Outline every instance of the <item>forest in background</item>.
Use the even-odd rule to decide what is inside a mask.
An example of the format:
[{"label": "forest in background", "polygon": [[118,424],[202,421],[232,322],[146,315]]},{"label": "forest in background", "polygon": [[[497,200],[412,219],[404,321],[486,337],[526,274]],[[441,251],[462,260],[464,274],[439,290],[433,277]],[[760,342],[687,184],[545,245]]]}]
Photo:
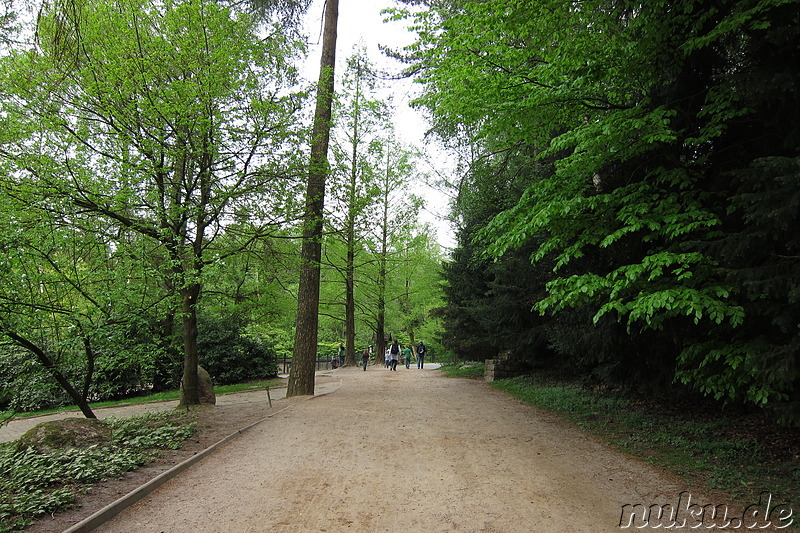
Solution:
[{"label": "forest in background", "polygon": [[[309,2],[276,2],[267,10],[225,2],[185,1],[119,3],[94,1],[41,4],[36,21],[28,22],[5,2],[0,63],[0,203],[0,409],[9,413],[73,403],[91,417],[90,402],[180,387],[187,368],[200,363],[219,385],[276,375],[278,358],[291,357],[297,302],[304,186],[309,152],[311,85],[297,76],[306,46],[297,17]],[[397,141],[391,126],[392,108],[374,98],[377,70],[356,49],[337,87],[329,169],[321,274],[319,356],[329,357],[341,341],[348,345],[348,359],[385,336],[433,343],[440,320],[429,318],[430,310],[441,306],[440,266],[444,256],[430,229],[418,220],[424,201],[409,191],[419,175],[416,150]]]},{"label": "forest in background", "polygon": [[790,425],[800,423],[800,161],[798,129],[800,10],[797,1],[777,0],[580,1],[528,0],[508,1],[408,0],[392,16],[406,20],[420,36],[415,45],[396,54],[407,61],[407,73],[421,83],[422,93],[414,104],[428,113],[433,132],[462,157],[453,215],[459,226],[457,247],[446,267],[445,346],[466,361],[509,354],[536,371],[558,371],[590,384],[641,391],[670,398],[705,397],[724,405],[764,408],[772,419]]}]

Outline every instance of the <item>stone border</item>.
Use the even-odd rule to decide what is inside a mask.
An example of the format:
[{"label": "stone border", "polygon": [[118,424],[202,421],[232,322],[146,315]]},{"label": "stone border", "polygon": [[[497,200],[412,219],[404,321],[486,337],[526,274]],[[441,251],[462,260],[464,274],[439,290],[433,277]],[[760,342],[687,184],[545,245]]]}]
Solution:
[{"label": "stone border", "polygon": [[[250,429],[262,423],[272,417],[292,407],[292,405],[287,405],[281,409],[237,431],[168,470],[160,474],[145,484],[125,495],[67,529],[62,533],[87,533],[116,517],[122,511],[138,502],[155,490],[197,462],[209,455],[214,451]],[[343,382],[340,377],[337,387],[330,391],[305,397],[304,401],[336,392]]]},{"label": "stone border", "polygon": [[502,358],[486,359],[485,362],[484,381],[489,382],[514,377],[522,373],[521,365],[517,362],[507,357],[500,357]]}]

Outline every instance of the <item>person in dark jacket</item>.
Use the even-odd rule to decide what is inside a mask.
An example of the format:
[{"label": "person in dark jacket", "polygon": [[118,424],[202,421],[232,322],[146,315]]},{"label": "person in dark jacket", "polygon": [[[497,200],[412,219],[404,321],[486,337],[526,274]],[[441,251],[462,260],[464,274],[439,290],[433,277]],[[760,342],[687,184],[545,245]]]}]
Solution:
[{"label": "person in dark jacket", "polygon": [[362,360],[363,370],[366,371],[370,356],[369,349],[370,348],[365,348],[362,354]]},{"label": "person in dark jacket", "polygon": [[401,351],[399,344],[396,339],[391,346],[390,351],[390,370],[396,371],[397,364],[399,360]]}]

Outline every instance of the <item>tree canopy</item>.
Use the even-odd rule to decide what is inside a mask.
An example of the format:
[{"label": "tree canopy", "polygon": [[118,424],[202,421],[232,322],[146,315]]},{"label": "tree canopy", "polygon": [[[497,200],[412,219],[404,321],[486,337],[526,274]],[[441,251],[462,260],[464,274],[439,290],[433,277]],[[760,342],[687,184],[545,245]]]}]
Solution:
[{"label": "tree canopy", "polygon": [[[526,1],[426,2],[422,11],[396,13],[412,19],[420,38],[407,52],[411,71],[425,89],[416,104],[432,115],[435,131],[445,139],[467,136],[479,155],[473,159],[456,207],[461,224],[460,243],[449,271],[452,323],[495,324],[487,307],[498,311],[508,300],[508,269],[528,279],[516,306],[541,316],[500,326],[512,336],[538,330],[535,353],[521,354],[532,362],[555,352],[585,371],[614,382],[647,384],[677,382],[715,398],[775,407],[778,418],[796,420],[800,371],[796,354],[799,339],[797,239],[786,230],[798,223],[798,132],[797,128],[798,74],[788,59],[798,51],[798,3],[783,0],[710,2]],[[493,206],[472,191],[473,187],[499,198]],[[474,335],[460,335],[458,342],[485,347]],[[514,350],[523,352],[532,345],[523,341]],[[530,257],[530,264],[519,263],[520,253]]]},{"label": "tree canopy", "polygon": [[[1,17],[0,85],[4,95],[0,108],[0,223],[0,409],[29,409],[70,402],[92,417],[89,402],[180,386],[184,404],[198,403],[197,366],[202,363],[218,383],[264,377],[277,373],[277,356],[291,356],[298,302],[308,302],[297,280],[303,268],[317,269],[325,280],[336,279],[338,245],[323,228],[338,230],[335,212],[323,210],[323,189],[332,172],[320,142],[322,130],[341,126],[345,115],[320,114],[315,134],[309,125],[308,88],[297,72],[306,51],[297,20],[310,3],[306,0],[237,3],[184,0],[164,3],[62,2],[42,4],[38,17],[27,29],[35,42],[14,41],[13,9]],[[349,251],[359,256],[357,279],[353,261],[346,306],[337,304],[338,292],[326,289],[323,324],[316,325],[317,306],[310,306],[315,325],[304,330],[312,390],[315,358],[342,339],[341,322],[349,323],[352,349],[374,343],[373,273],[381,254],[371,245],[380,239],[367,207],[379,195],[373,179],[384,174],[385,150],[371,139],[352,146],[354,187]],[[326,63],[316,92],[322,102],[350,98],[351,86],[335,87]],[[300,262],[298,239],[309,228],[317,232],[306,241],[324,255]],[[398,185],[414,175],[407,168],[396,176]],[[312,189],[304,200],[304,182],[311,176]],[[389,287],[391,298],[398,298],[399,283]],[[303,221],[305,206],[319,209]]]}]

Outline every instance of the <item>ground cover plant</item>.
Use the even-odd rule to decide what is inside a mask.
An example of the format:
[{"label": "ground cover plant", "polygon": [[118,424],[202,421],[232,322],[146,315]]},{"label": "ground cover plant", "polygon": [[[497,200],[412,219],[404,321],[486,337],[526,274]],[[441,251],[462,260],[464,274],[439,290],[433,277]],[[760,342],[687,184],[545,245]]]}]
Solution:
[{"label": "ground cover plant", "polygon": [[446,365],[441,367],[441,369],[448,377],[463,378],[483,378],[486,366],[482,363],[458,363],[456,364]]},{"label": "ground cover plant", "polygon": [[0,445],[0,532],[21,531],[37,517],[68,508],[80,493],[99,481],[118,477],[155,459],[162,449],[176,449],[197,430],[197,425],[186,411],[174,410],[121,419],[108,419],[104,421],[112,430],[112,438],[107,446],[96,445],[83,448],[60,449],[47,454],[30,447],[21,450],[16,441]]}]

